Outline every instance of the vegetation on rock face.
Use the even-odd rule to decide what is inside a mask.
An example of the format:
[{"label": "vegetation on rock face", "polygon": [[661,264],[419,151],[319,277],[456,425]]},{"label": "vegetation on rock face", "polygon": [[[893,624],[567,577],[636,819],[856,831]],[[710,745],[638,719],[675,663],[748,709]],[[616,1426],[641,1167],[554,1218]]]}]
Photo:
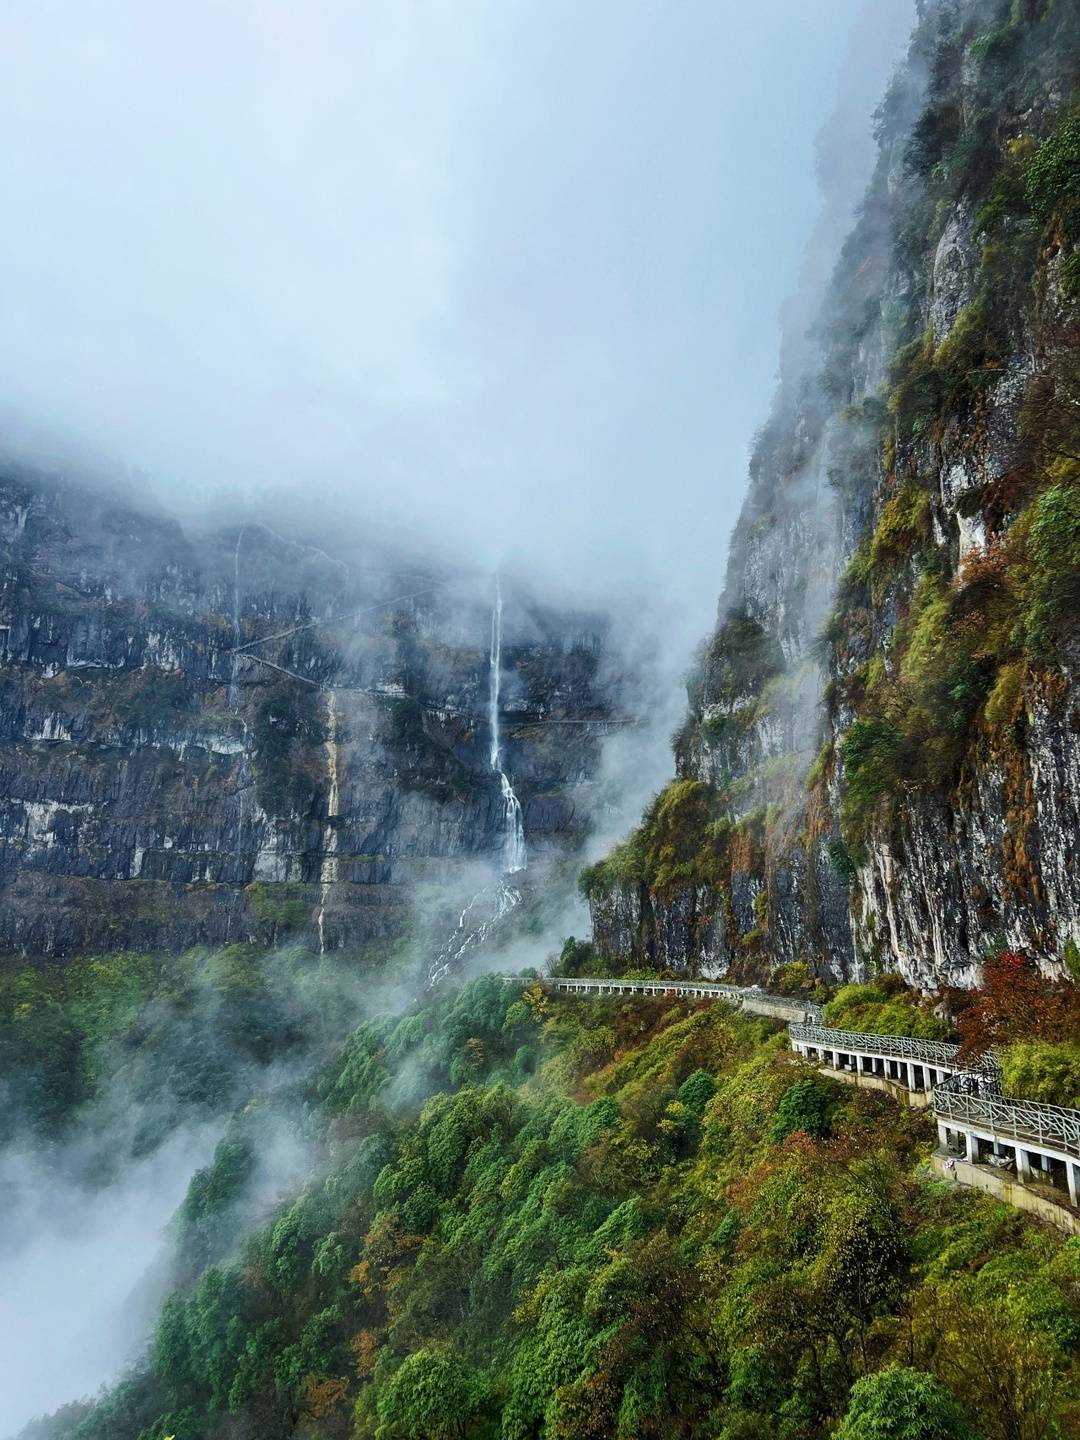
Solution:
[{"label": "vegetation on rock face", "polygon": [[[939,41],[931,72],[931,99],[909,147],[909,163],[926,178],[930,194],[961,194],[969,205],[986,195],[975,226],[982,239],[975,298],[955,316],[944,339],[922,330],[896,353],[889,407],[896,428],[885,437],[886,493],[869,547],[849,574],[849,596],[862,584],[878,588],[898,565],[915,571],[874,684],[847,688],[858,715],[841,744],[846,764],[846,825],[851,842],[866,836],[877,800],[917,788],[950,789],[979,758],[983,737],[1007,740],[1039,666],[1054,665],[1077,615],[1080,413],[1075,404],[1075,323],[1067,299],[1077,237],[1071,229],[1080,203],[1075,113],[1066,114],[1040,143],[995,116],[1003,85],[1011,104],[1037,94],[1040,73],[1075,36],[1075,23],[1060,5],[1015,12],[1003,28],[975,38],[976,17],[994,7],[972,5],[963,16],[965,29]],[[986,423],[983,396],[1023,346],[1034,293],[1052,282],[1047,266],[1061,256],[1062,302],[1038,315],[1042,353],[1020,409],[1023,440],[1011,456],[1010,496],[976,493],[960,513],[984,518],[984,535],[957,559],[954,541],[940,536],[949,523],[922,479],[948,429],[971,432],[974,447]],[[974,84],[982,111],[966,116],[959,101],[965,44],[980,66]],[[834,621],[829,634],[841,651],[863,617],[851,608],[848,623]],[[926,211],[929,244],[940,236],[941,208]],[[1036,245],[1033,226],[1053,231],[1049,245]]]},{"label": "vegetation on rock face", "polygon": [[[751,952],[758,970],[771,959],[815,963],[815,951],[834,948],[840,926],[827,892],[837,877],[849,889],[847,938],[860,949],[859,937],[882,908],[870,854],[901,866],[912,813],[941,815],[947,830],[962,831],[972,796],[1006,812],[994,901],[1027,894],[1023,914],[1011,918],[1053,950],[1061,943],[1046,913],[1023,834],[1036,822],[1031,745],[1065,744],[1074,700],[1066,700],[1080,616],[1080,120],[1077,120],[1075,55],[1080,51],[1080,11],[1062,3],[965,0],[965,4],[927,7],[915,32],[915,68],[926,78],[918,99],[902,74],[877,115],[883,158],[858,224],[845,246],[821,324],[825,336],[821,381],[806,379],[803,394],[783,396],[754,447],[751,488],[733,543],[724,615],[689,683],[691,714],[676,742],[679,787],[700,781],[714,786],[723,802],[715,808],[684,806],[668,865],[649,849],[658,817],[655,805],[634,839],[592,871],[585,888],[596,896],[643,884],[668,914],[707,911],[723,920],[720,958],[737,969]],[[793,801],[778,785],[761,842],[738,868],[774,920],[779,902],[788,924],[766,933],[732,906],[730,857],[738,824],[770,778],[790,770],[806,774],[809,799]],[[806,736],[797,703],[783,717],[774,713],[770,700],[781,675],[794,691],[794,674],[808,656],[829,674],[824,691],[825,735]],[[816,644],[799,632],[807,584],[818,578],[819,548],[846,547],[847,560]],[[809,459],[816,451],[829,467],[836,532],[816,528],[805,497],[818,482]],[[829,948],[816,935],[791,943],[829,915]],[[666,922],[653,915],[643,922],[641,949]],[[880,929],[865,958],[890,945]]]},{"label": "vegetation on rock face", "polygon": [[674,781],[654,799],[639,828],[604,859],[582,873],[582,891],[588,896],[597,896],[617,886],[644,884],[657,895],[671,894],[680,889],[719,884],[723,880],[726,846],[730,830],[720,795],[704,782],[693,780]]},{"label": "vegetation on rock face", "polygon": [[453,746],[439,721],[429,716],[414,699],[398,698],[389,702],[386,708],[386,732],[390,751],[399,760],[401,781],[407,788],[421,790],[442,802],[469,795],[472,779],[467,768],[454,752]]},{"label": "vegetation on rock face", "polygon": [[325,781],[315,748],[325,741],[325,726],[317,688],[284,678],[259,705],[254,725],[256,793],[260,806],[269,815],[306,814]]},{"label": "vegetation on rock face", "polygon": [[760,623],[748,616],[735,614],[720,625],[705,652],[702,664],[702,681],[705,703],[732,702],[758,693],[771,678],[783,670],[784,664],[779,648]]},{"label": "vegetation on rock face", "polygon": [[[313,1180],[234,1253],[194,1272],[164,1307],[149,1360],[107,1398],[58,1420],[51,1434],[70,1440],[197,1440],[228,1434],[417,1440],[465,1437],[625,1440],[683,1435],[821,1440],[825,1437],[1073,1435],[1080,1391],[1080,1269],[1074,1248],[985,1197],[927,1180],[917,1167],[933,1140],[928,1122],[879,1094],[828,1083],[788,1051],[781,1032],[722,1006],[644,999],[579,1002],[488,977],[403,1016],[363,1022],[308,1095],[324,1158]],[[227,1208],[247,1162],[242,1145],[225,1145],[186,1203],[198,1234],[212,1234],[215,1204]],[[868,993],[838,998],[846,1005],[882,1004]]]}]

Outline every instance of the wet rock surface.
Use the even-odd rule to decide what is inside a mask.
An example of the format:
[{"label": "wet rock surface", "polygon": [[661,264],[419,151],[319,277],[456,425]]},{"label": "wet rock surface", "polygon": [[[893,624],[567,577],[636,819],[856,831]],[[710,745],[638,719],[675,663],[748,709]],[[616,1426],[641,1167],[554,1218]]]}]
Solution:
[{"label": "wet rock surface", "polygon": [[[1023,539],[1037,495],[1076,484],[1078,301],[1064,283],[1060,234],[1024,209],[1024,166],[1055,133],[1066,82],[1053,79],[1061,58],[1048,40],[1038,62],[1046,73],[1019,105],[984,66],[973,31],[928,8],[917,36],[915,61],[879,116],[880,160],[819,314],[820,368],[785,380],[752,454],[748,492],[733,537],[716,627],[689,686],[689,712],[675,746],[678,778],[706,784],[726,828],[699,836],[711,886],[611,880],[591,894],[595,940],[603,955],[685,972],[753,979],[796,960],[833,981],[894,969],[921,989],[977,983],[982,956],[1004,945],[1027,952],[1047,975],[1063,976],[1066,945],[1080,942],[1080,671],[1080,605],[1060,600],[1053,643],[1038,639],[1020,596],[1033,558]],[[855,815],[846,742],[860,722],[901,757]],[[987,197],[1014,186],[1007,218],[988,216]],[[943,673],[938,689],[911,700],[934,665]],[[950,140],[934,129],[947,106],[958,127]],[[978,173],[965,158],[991,134]],[[1064,583],[1050,564],[1045,588]]]},{"label": "wet rock surface", "polygon": [[[9,472],[0,476],[0,948],[24,955],[61,956],[87,950],[166,948],[313,931],[321,902],[326,945],[377,943],[403,931],[418,886],[452,882],[462,868],[491,857],[498,845],[504,802],[487,756],[490,577],[424,573],[378,553],[347,564],[253,524],[200,534],[75,485]],[[617,709],[619,686],[601,617],[552,611],[506,579],[501,726],[504,762],[521,798],[530,848],[538,855],[574,848],[586,828],[603,727],[551,721],[607,718]],[[334,854],[334,883],[324,891],[327,852]],[[331,803],[332,766],[337,765],[338,793]],[[337,716],[330,737],[330,692]]]}]

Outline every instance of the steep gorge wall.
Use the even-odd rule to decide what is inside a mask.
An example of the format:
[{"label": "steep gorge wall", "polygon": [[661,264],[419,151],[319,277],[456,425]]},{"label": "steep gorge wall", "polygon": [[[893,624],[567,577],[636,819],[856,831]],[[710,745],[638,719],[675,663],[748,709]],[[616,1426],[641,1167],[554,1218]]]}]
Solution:
[{"label": "steep gorge wall", "polygon": [[[417,573],[398,558],[375,554],[349,565],[255,525],[197,536],[126,504],[62,483],[9,472],[0,480],[0,950],[38,957],[127,948],[165,948],[303,933],[327,946],[386,947],[407,933],[419,886],[445,885],[497,853],[503,800],[488,757],[487,700],[491,599],[487,578]],[[573,849],[588,821],[590,783],[604,727],[550,722],[608,717],[619,689],[602,621],[593,616],[553,612],[507,583],[503,659],[503,761],[513,775],[534,857]]]},{"label": "steep gorge wall", "polygon": [[833,979],[894,968],[919,987],[973,983],[986,948],[1003,943],[1029,951],[1047,973],[1062,974],[1080,934],[1080,883],[1074,858],[1080,836],[1080,641],[1080,125],[1075,102],[1080,35],[1077,7],[1050,0],[967,0],[923,6],[908,60],[877,115],[880,160],[821,311],[821,369],[785,384],[752,456],[749,491],[733,537],[718,625],[691,680],[689,715],[676,744],[677,779],[648,812],[641,829],[584,878],[602,954],[671,968],[762,979],[774,966],[797,962]]}]

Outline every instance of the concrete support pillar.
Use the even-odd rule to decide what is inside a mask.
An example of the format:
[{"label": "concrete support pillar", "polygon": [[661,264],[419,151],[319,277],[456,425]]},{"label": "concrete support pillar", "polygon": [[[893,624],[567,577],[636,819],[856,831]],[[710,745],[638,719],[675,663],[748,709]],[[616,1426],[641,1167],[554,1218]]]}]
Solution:
[{"label": "concrete support pillar", "polygon": [[948,1152],[949,1146],[949,1133],[948,1128],[943,1122],[938,1121],[937,1127],[938,1133],[939,1145],[943,1152]]},{"label": "concrete support pillar", "polygon": [[1033,1177],[1030,1154],[1019,1145],[1015,1146],[1017,1177],[1023,1183],[1029,1183]]},{"label": "concrete support pillar", "polygon": [[1077,1165],[1069,1161],[1066,1166],[1068,1185],[1069,1189],[1070,1201],[1073,1206],[1080,1206],[1080,1177]]}]

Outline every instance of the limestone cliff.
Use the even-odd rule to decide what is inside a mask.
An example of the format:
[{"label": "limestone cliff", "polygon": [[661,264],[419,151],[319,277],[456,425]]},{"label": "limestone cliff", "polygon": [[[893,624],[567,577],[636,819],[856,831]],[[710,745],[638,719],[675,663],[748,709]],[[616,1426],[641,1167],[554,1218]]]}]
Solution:
[{"label": "limestone cliff", "polygon": [[[420,884],[452,888],[457,875],[497,853],[504,802],[487,754],[491,577],[430,573],[378,552],[348,564],[254,524],[200,535],[78,486],[7,471],[0,479],[0,942],[5,951],[48,956],[103,949],[163,948],[301,933],[328,948],[369,945],[383,951],[406,932]],[[617,687],[601,619],[552,611],[504,579],[503,763],[513,777],[534,857],[574,848],[589,818],[589,786],[604,726],[572,723],[609,716]]]},{"label": "limestone cliff", "polygon": [[584,877],[602,953],[674,968],[757,977],[796,961],[834,979],[889,968],[920,987],[973,983],[982,954],[1001,943],[1030,952],[1047,973],[1062,974],[1080,937],[1080,674],[1080,115],[1076,107],[1080,11],[1052,0],[945,0],[922,7],[910,54],[876,117],[880,159],[820,311],[820,365],[785,382],[752,454],[748,494],[733,537],[717,627],[689,684],[689,715],[676,743],[677,781],[656,800],[640,831]]}]

